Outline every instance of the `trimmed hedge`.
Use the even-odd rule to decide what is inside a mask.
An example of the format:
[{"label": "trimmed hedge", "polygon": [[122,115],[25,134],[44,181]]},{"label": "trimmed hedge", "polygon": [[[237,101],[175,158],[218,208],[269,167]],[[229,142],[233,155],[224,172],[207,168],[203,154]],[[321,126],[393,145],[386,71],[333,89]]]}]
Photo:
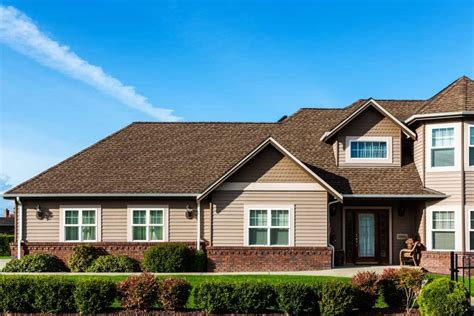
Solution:
[{"label": "trimmed hedge", "polygon": [[339,281],[329,281],[321,284],[321,289],[320,310],[322,315],[342,315],[349,314],[352,310],[355,303],[356,291],[353,285],[349,284]]},{"label": "trimmed hedge", "polygon": [[68,271],[68,269],[62,260],[55,256],[47,254],[41,253],[36,253],[38,254],[26,255],[19,259],[14,259],[8,262],[3,269],[2,272],[64,272]]},{"label": "trimmed hedge", "polygon": [[192,253],[186,244],[178,243],[164,243],[151,247],[145,251],[142,263],[143,268],[148,272],[185,272],[190,264]]},{"label": "trimmed hedge", "polygon": [[170,311],[174,311],[182,309],[185,305],[189,296],[191,286],[187,281],[183,279],[178,279],[168,278],[160,281],[158,293],[159,297],[159,302],[161,306],[164,310]]},{"label": "trimmed hedge", "polygon": [[194,302],[197,308],[207,312],[208,313],[213,313],[220,312],[231,311],[233,306],[232,302],[233,296],[233,283],[221,281],[207,281],[209,282],[204,282],[195,286],[193,290]]},{"label": "trimmed hedge", "polygon": [[470,295],[462,283],[452,281],[447,278],[439,278],[423,287],[417,301],[420,309],[423,315],[433,316],[452,315],[466,315],[469,309],[468,299]]},{"label": "trimmed hedge", "polygon": [[84,279],[76,281],[76,287],[74,291],[74,298],[79,312],[86,314],[92,314],[105,312],[113,302],[116,294],[115,285],[111,280],[91,279]]},{"label": "trimmed hedge", "polygon": [[[32,278],[23,276],[8,276],[2,275],[0,278],[0,311],[5,312],[16,312],[29,313],[35,311],[33,307],[35,289],[33,285],[37,285],[32,282]],[[43,277],[42,279],[47,279]]]},{"label": "trimmed hedge", "polygon": [[14,241],[14,235],[6,234],[0,234],[0,256],[10,256],[11,254],[10,247],[10,243]]},{"label": "trimmed hedge", "polygon": [[87,268],[87,272],[136,272],[140,271],[139,264],[137,261],[129,257],[121,255],[106,255],[99,257],[91,263],[91,265]]},{"label": "trimmed hedge", "polygon": [[309,313],[314,312],[319,310],[318,306],[318,302],[314,288],[307,284],[302,283],[290,282],[284,282],[286,283],[281,283],[275,286],[277,309],[291,315],[296,315],[300,314],[304,312]]},{"label": "trimmed hedge", "polygon": [[154,276],[148,273],[144,273],[139,275],[133,275],[117,284],[117,289],[121,302],[121,306],[129,310],[139,310],[146,311],[152,308],[158,300],[158,290],[159,292],[158,284]]}]

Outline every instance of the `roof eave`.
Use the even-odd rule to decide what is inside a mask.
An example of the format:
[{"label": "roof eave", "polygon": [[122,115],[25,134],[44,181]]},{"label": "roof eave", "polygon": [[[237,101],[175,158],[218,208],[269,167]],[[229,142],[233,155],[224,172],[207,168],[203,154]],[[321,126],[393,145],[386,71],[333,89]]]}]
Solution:
[{"label": "roof eave", "polygon": [[474,111],[459,111],[455,112],[442,112],[438,113],[418,114],[412,115],[412,116],[405,120],[405,123],[409,125],[417,121],[424,120],[436,119],[457,118],[467,116],[474,116]]},{"label": "roof eave", "polygon": [[199,196],[199,193],[6,193],[2,195],[6,199],[13,199],[17,197],[24,198],[66,198],[81,197],[85,198],[90,197],[191,197],[195,198],[195,197]]},{"label": "roof eave", "polygon": [[421,200],[444,199],[448,197],[448,195],[442,194],[343,194],[343,199],[400,199]]}]

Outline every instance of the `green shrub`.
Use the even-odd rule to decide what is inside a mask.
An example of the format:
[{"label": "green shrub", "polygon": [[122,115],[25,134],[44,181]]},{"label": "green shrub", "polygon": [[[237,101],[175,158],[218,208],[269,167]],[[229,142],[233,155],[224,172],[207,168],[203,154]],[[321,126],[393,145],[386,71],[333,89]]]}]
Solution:
[{"label": "green shrub", "polygon": [[275,305],[275,292],[273,287],[267,283],[263,282],[252,282],[241,282],[233,284],[232,296],[233,296],[231,307],[232,312],[245,314],[252,313],[262,313]]},{"label": "green shrub", "polygon": [[84,279],[76,281],[76,287],[73,294],[75,302],[79,312],[86,314],[92,314],[104,312],[113,303],[115,296],[115,286],[113,282],[109,280],[97,279]]},{"label": "green shrub", "polygon": [[189,266],[188,271],[191,272],[202,272],[206,271],[207,261],[207,257],[206,253],[202,250],[193,251],[192,252],[190,258]]},{"label": "green shrub", "polygon": [[78,245],[73,248],[73,253],[69,259],[68,264],[69,268],[74,272],[85,272],[89,268],[93,261],[97,259],[97,258],[106,254],[104,249],[95,247],[91,245],[86,244],[84,245]]},{"label": "green shrub", "polygon": [[34,288],[30,285],[32,285],[31,278],[23,276],[0,276],[0,311],[7,312],[20,312],[25,313],[34,312],[33,308]]},{"label": "green shrub", "polygon": [[353,285],[349,284],[339,281],[329,281],[321,284],[320,311],[322,315],[340,315],[349,314],[352,310],[354,306],[355,300],[355,290]]},{"label": "green shrub", "polygon": [[387,268],[379,275],[379,286],[382,294],[384,298],[385,303],[389,306],[396,309],[406,306],[406,301],[405,292],[400,288],[399,283],[399,279],[397,275],[397,269],[391,268]]},{"label": "green shrub", "polygon": [[145,251],[144,256],[144,260],[142,261],[142,265],[145,270],[149,272],[185,272],[189,266],[191,256],[191,252],[187,245],[180,243],[164,243],[152,247]]},{"label": "green shrub", "polygon": [[182,309],[185,305],[188,299],[191,286],[187,281],[182,279],[178,279],[168,278],[169,279],[164,279],[159,282],[159,300],[161,307],[165,310],[170,311],[174,311]]},{"label": "green shrub", "polygon": [[452,281],[446,278],[439,278],[423,287],[417,301],[420,309],[423,315],[433,316],[454,315],[466,315],[469,308],[468,300],[469,294],[462,283]]},{"label": "green shrub", "polygon": [[117,288],[120,298],[122,307],[131,310],[148,310],[157,302],[159,286],[153,275],[148,273],[143,273],[139,275],[133,275],[117,284]]},{"label": "green shrub", "polygon": [[35,312],[46,313],[50,313],[71,312],[75,311],[75,305],[73,296],[74,288],[74,283],[71,281],[61,277],[47,276],[49,277],[39,277],[31,278],[30,285],[34,290],[33,303],[33,308]]},{"label": "green shrub", "polygon": [[193,289],[194,302],[197,308],[204,311],[208,313],[223,312],[227,312],[232,310],[233,291],[233,287],[231,283],[227,282],[215,281],[207,281],[196,285]]},{"label": "green shrub", "polygon": [[356,290],[356,304],[359,309],[364,310],[370,310],[376,303],[379,291],[378,281],[379,277],[375,272],[367,271],[361,271],[354,275],[351,281]]},{"label": "green shrub", "polygon": [[10,256],[11,254],[10,247],[10,243],[14,241],[14,235],[4,234],[0,234],[0,256]]},{"label": "green shrub", "polygon": [[91,265],[87,268],[87,272],[135,272],[139,271],[139,265],[137,261],[133,259],[126,256],[120,255],[104,255],[106,256],[101,256],[94,260]]},{"label": "green shrub", "polygon": [[68,270],[63,261],[55,256],[41,253],[29,255],[24,256],[20,259],[14,259],[9,262],[5,266],[2,271],[5,272],[63,272]]},{"label": "green shrub", "polygon": [[292,315],[296,315],[300,314],[304,312],[318,312],[318,307],[317,298],[313,289],[310,285],[301,283],[291,282],[286,282],[275,285],[276,303],[279,310]]}]

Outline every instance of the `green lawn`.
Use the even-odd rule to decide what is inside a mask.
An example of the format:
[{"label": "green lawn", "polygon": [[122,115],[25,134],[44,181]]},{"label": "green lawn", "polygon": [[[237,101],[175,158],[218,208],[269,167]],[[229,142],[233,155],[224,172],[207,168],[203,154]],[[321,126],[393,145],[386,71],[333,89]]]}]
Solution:
[{"label": "green lawn", "polygon": [[11,259],[11,256],[0,256],[0,259]]}]

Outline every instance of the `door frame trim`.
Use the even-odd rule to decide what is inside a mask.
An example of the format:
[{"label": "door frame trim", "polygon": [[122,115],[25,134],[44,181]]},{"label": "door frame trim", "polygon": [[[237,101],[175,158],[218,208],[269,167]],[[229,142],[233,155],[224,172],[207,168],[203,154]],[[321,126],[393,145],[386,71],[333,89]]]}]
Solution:
[{"label": "door frame trim", "polygon": [[346,252],[345,231],[346,227],[345,223],[346,217],[346,209],[365,210],[388,210],[389,218],[389,264],[392,265],[393,263],[393,239],[392,228],[393,224],[392,217],[392,206],[343,206],[342,219],[342,240],[344,255],[344,259]]}]

